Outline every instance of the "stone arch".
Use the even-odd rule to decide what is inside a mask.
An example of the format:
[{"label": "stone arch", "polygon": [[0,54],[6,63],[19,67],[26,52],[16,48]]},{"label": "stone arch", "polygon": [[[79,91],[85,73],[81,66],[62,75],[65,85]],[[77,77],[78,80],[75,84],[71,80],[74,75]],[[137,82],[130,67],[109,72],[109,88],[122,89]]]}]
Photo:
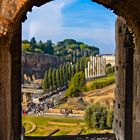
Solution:
[{"label": "stone arch", "polygon": [[[10,32],[9,26],[18,22],[24,21],[26,18],[26,13],[29,11],[31,11],[33,6],[40,6],[51,1],[53,0],[50,0],[29,0],[10,0],[12,1],[6,0],[2,0],[2,1],[0,4],[0,28],[0,36],[2,35],[6,35],[6,33]],[[116,14],[123,17],[127,22],[132,29],[135,30],[135,25],[139,25],[139,21],[137,24],[137,22],[139,18],[140,12],[138,13],[139,4],[137,3],[139,2],[132,2],[128,0],[124,1],[118,0],[119,1],[109,0],[93,0],[91,1],[96,2],[111,10]],[[137,4],[138,6],[136,6]]]},{"label": "stone arch", "polygon": [[[27,12],[32,10],[32,6],[40,6],[53,0],[1,0],[0,5],[0,110],[2,119],[0,121],[1,126],[0,127],[1,131],[0,132],[0,139],[9,140],[14,140],[19,139],[20,136],[21,124],[17,124],[16,122],[20,123],[21,118],[19,113],[20,111],[20,106],[19,102],[21,98],[19,94],[20,92],[20,70],[21,64],[20,60],[21,52],[20,54],[21,32],[21,22],[25,20]],[[134,64],[134,77],[135,81],[133,87],[134,91],[134,102],[133,100],[134,108],[134,118],[133,122],[134,126],[133,134],[134,132],[133,140],[139,140],[139,134],[135,135],[140,127],[140,120],[139,107],[140,105],[139,100],[140,92],[139,88],[140,86],[139,82],[140,68],[139,66],[140,62],[140,38],[139,40],[140,34],[140,12],[139,8],[140,4],[138,0],[133,1],[133,0],[91,0],[98,3],[113,11],[116,14],[123,17],[127,22],[129,26],[129,30],[135,35],[135,41]],[[18,97],[14,97],[15,93],[17,93]],[[123,140],[123,138],[119,139]],[[125,104],[121,103],[123,105]]]}]

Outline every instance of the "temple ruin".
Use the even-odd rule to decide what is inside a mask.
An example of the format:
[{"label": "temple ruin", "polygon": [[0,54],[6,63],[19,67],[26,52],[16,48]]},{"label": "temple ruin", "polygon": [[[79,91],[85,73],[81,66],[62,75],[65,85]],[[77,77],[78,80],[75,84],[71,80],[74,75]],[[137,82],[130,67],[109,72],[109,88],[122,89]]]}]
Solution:
[{"label": "temple ruin", "polygon": [[90,61],[88,61],[88,66],[89,67],[85,68],[85,77],[86,79],[90,79],[100,77],[105,76],[106,62],[106,61],[103,57],[99,56],[90,56]]}]

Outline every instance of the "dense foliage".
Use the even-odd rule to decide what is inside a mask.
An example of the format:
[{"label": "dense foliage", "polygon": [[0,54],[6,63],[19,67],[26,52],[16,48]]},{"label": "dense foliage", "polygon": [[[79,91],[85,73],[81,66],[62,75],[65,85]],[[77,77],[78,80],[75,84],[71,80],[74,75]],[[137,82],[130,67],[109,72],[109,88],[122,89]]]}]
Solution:
[{"label": "dense foliage", "polygon": [[116,73],[115,72],[115,66],[112,66],[110,63],[106,65],[106,74],[108,75]]},{"label": "dense foliage", "polygon": [[87,82],[87,83],[84,89],[86,91],[88,91],[96,89],[100,89],[104,87],[108,86],[114,83],[115,83],[115,76],[113,75],[108,75],[110,76],[103,77],[96,79],[91,80],[93,81]]},{"label": "dense foliage", "polygon": [[61,65],[57,68],[53,69],[51,68],[47,71],[45,73],[44,80],[42,88],[43,86],[43,89],[44,93],[49,90],[49,91],[54,90],[60,87],[67,86],[69,81],[70,81],[73,76],[80,71],[82,71],[84,76],[84,72],[86,61],[89,61],[85,58],[82,58],[77,60],[77,63],[73,64],[72,64],[68,62],[62,65]]},{"label": "dense foliage", "polygon": [[88,106],[85,112],[85,120],[87,124],[88,127],[90,128],[105,129],[107,128],[110,129],[112,128],[113,120],[113,111],[111,110],[107,110],[107,108],[99,105],[97,104],[92,105]]},{"label": "dense foliage", "polygon": [[85,84],[85,76],[84,72],[81,71],[77,73],[73,76],[69,85],[69,87],[66,92],[65,95],[68,96],[77,96],[77,93],[81,91]]},{"label": "dense foliage", "polygon": [[94,55],[99,54],[99,49],[93,46],[89,46],[83,43],[84,42],[79,42],[73,39],[66,39],[62,41],[57,43],[57,44],[52,43],[51,39],[46,42],[42,42],[42,41],[37,42],[35,39],[35,37],[33,37],[30,41],[26,40],[22,41],[22,51],[36,53],[42,53],[50,55],[58,56],[62,56],[66,58],[69,62],[73,62],[74,63],[78,61],[76,60],[82,57],[87,57],[91,55]]}]

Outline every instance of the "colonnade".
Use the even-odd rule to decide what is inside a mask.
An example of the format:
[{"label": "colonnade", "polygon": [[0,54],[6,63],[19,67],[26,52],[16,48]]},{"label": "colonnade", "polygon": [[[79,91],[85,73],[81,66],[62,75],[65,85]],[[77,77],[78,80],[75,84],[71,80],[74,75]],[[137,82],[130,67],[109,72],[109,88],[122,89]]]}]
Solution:
[{"label": "colonnade", "polygon": [[105,74],[106,61],[103,57],[99,56],[90,56],[90,61],[88,61],[87,68],[85,68],[85,78],[88,79],[99,77],[106,75]]}]

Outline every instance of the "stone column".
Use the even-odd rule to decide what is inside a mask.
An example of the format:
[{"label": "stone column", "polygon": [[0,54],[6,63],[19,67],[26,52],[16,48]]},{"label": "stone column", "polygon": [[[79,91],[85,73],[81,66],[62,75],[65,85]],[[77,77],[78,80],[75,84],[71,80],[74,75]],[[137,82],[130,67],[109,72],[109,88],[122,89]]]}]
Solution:
[{"label": "stone column", "polygon": [[95,58],[95,78],[97,75],[97,55]]},{"label": "stone column", "polygon": [[17,30],[15,31],[14,32],[14,28],[11,27],[13,31],[13,33],[6,36],[4,36],[0,37],[0,140],[20,140],[21,124],[21,76],[21,24],[17,24],[16,26]]},{"label": "stone column", "polygon": [[116,22],[116,54],[115,52],[116,57],[115,61],[116,65],[116,87],[115,100],[115,104],[114,121],[114,131],[116,135],[116,139],[119,140],[125,140],[125,72],[124,68],[125,64],[124,59],[124,44],[125,38],[126,26],[126,22],[122,19],[124,18],[118,17],[117,21]]},{"label": "stone column", "polygon": [[132,32],[131,34],[126,26],[125,40],[124,44],[125,52],[125,140],[132,140],[132,134],[133,126],[132,128],[133,112],[133,63],[134,49],[134,45],[133,41]]},{"label": "stone column", "polygon": [[85,68],[85,79],[88,79],[88,70],[89,69]]},{"label": "stone column", "polygon": [[107,74],[106,73],[106,59],[103,59],[103,75]]},{"label": "stone column", "polygon": [[93,78],[93,56],[91,56],[90,59],[90,77]]},{"label": "stone column", "polygon": [[134,79],[133,94],[134,92],[133,97],[133,140],[139,140],[140,138],[140,28],[137,28],[140,26],[137,26],[135,33],[135,46],[136,44],[134,51]]},{"label": "stone column", "polygon": [[93,79],[95,76],[95,57],[93,55]]},{"label": "stone column", "polygon": [[88,61],[88,69],[87,67],[88,71],[88,78],[90,78],[90,61]]},{"label": "stone column", "polygon": [[101,75],[100,70],[101,69],[100,60],[101,57],[99,55],[99,77]]},{"label": "stone column", "polygon": [[125,24],[126,24],[124,20],[120,17],[119,16],[116,22],[116,50],[115,54],[116,60],[115,58],[116,68],[116,87],[115,100],[115,104],[114,121],[114,131],[116,135],[116,139],[123,140],[124,140],[125,122],[125,100],[124,87],[125,83],[124,78],[124,47],[125,29],[126,29]]}]

